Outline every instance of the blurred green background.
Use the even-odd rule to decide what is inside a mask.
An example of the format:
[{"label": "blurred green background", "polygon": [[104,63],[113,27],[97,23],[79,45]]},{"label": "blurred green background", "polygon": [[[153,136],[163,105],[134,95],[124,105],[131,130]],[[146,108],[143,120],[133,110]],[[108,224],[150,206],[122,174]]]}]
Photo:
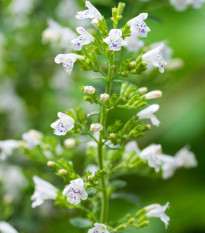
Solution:
[{"label": "blurred green background", "polygon": [[[205,6],[198,10],[190,8],[183,12],[178,12],[165,1],[154,0],[143,3],[138,1],[128,0],[126,4],[123,22],[135,16],[140,12],[147,11],[150,17],[146,21],[151,30],[145,40],[147,44],[165,40],[169,41],[169,45],[173,50],[173,57],[180,58],[184,61],[184,66],[179,70],[157,75],[153,81],[142,76],[132,77],[131,81],[141,86],[147,85],[150,90],[159,89],[163,91],[163,97],[159,101],[160,109],[157,115],[161,122],[160,128],[153,127],[144,138],[138,140],[140,147],[144,147],[153,142],[162,144],[164,152],[172,155],[186,144],[190,145],[198,160],[198,167],[194,169],[184,169],[177,171],[174,177],[165,181],[159,179],[139,177],[135,175],[121,177],[129,183],[126,188],[128,192],[137,194],[142,205],[159,202],[163,204],[169,200],[171,208],[167,212],[171,219],[169,229],[165,230],[163,224],[157,219],[153,219],[151,226],[141,230],[129,229],[124,232],[165,233],[205,233],[205,174],[204,170],[205,158],[205,65]],[[50,43],[42,44],[42,32],[47,26],[47,19],[52,18],[60,24],[75,29],[78,21],[74,18],[76,9],[84,9],[84,1],[66,1],[55,0],[51,1],[42,0],[36,0],[29,11],[23,15],[11,13],[9,6],[12,1],[0,1],[0,128],[0,140],[13,138],[19,139],[22,133],[32,128],[49,135],[54,134],[49,124],[56,119],[56,113],[73,106],[83,104],[79,87],[83,85],[96,85],[98,90],[103,90],[103,83],[90,79],[88,74],[76,68],[73,73],[72,77],[65,76],[61,66],[54,64],[54,56],[64,51],[60,48],[52,47]],[[25,201],[15,204],[15,210],[11,220],[20,232],[76,232],[81,231],[72,228],[69,224],[67,211],[59,208],[52,209],[52,212],[41,209],[30,210],[30,195],[32,191],[26,190],[24,195]],[[135,209],[129,200],[111,199],[110,219],[120,217],[127,211],[133,212]],[[111,17],[111,8],[117,5],[118,1],[107,0],[101,1],[90,1],[107,17]],[[112,120],[119,116],[119,112],[111,114]],[[126,117],[121,111],[122,119]]]}]

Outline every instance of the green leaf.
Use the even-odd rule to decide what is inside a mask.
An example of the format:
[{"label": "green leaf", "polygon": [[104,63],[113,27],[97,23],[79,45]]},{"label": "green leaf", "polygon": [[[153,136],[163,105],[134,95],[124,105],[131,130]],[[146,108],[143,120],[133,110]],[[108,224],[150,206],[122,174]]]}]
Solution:
[{"label": "green leaf", "polygon": [[92,112],[88,114],[87,113],[87,117],[90,117],[91,116],[100,114],[100,111],[94,111]]},{"label": "green leaf", "polygon": [[112,180],[114,181],[110,182],[111,186],[113,186],[117,189],[120,189],[125,187],[127,183],[124,181],[119,179],[115,179],[117,180]]},{"label": "green leaf", "polygon": [[83,218],[78,217],[80,218],[74,218],[70,220],[71,225],[72,225],[78,228],[86,228],[91,227],[93,223],[91,223],[93,222],[87,219]]},{"label": "green leaf", "polygon": [[88,197],[92,197],[96,194],[97,190],[94,188],[87,188],[86,191],[88,193]]}]

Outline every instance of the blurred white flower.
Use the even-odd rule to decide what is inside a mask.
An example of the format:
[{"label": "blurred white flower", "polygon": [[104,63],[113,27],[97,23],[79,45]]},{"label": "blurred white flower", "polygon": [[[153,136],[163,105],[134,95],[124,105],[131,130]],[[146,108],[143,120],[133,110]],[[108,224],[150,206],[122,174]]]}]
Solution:
[{"label": "blurred white flower", "polygon": [[30,150],[31,150],[38,145],[39,145],[43,142],[41,140],[43,135],[38,131],[36,130],[30,129],[32,130],[30,130],[22,135],[22,137],[25,143],[24,142],[24,147]]},{"label": "blurred white flower", "polygon": [[197,161],[193,152],[190,151],[188,146],[186,146],[184,147],[178,151],[175,155],[175,157],[181,161],[182,162],[182,166],[186,168],[196,167],[197,165]]},{"label": "blurred white flower", "polygon": [[171,5],[178,11],[182,11],[186,10],[188,6],[191,2],[193,0],[169,0]]},{"label": "blurred white flower", "polygon": [[161,44],[157,47],[153,49],[152,49],[144,54],[142,56],[143,62],[144,60],[147,64],[148,69],[149,69],[154,66],[154,67],[158,67],[161,74],[162,73],[164,72],[164,66],[168,64],[167,63],[163,58],[161,54],[161,53],[164,48],[164,44],[163,43],[159,43]]},{"label": "blurred white flower", "polygon": [[0,148],[1,150],[0,154],[0,158],[1,160],[5,160],[8,156],[11,156],[14,150],[20,147],[20,142],[16,140],[7,140],[3,141],[0,141]]},{"label": "blurred white flower", "polygon": [[131,35],[130,37],[126,37],[125,40],[127,44],[126,46],[128,50],[128,51],[132,52],[136,52],[141,48],[144,46],[144,41],[140,40],[137,34],[138,33],[132,32],[131,31]]},{"label": "blurred white flower", "polygon": [[155,169],[156,172],[159,172],[160,168],[161,162],[159,158],[159,156],[161,153],[161,145],[153,145],[155,144],[151,145],[142,150],[139,154],[140,158],[144,160],[147,160],[149,166]]},{"label": "blurred white flower", "polygon": [[169,216],[166,215],[165,212],[169,206],[169,202],[168,202],[163,206],[162,206],[159,204],[155,204],[145,207],[145,209],[147,213],[148,214],[146,214],[148,218],[152,217],[156,217],[161,219],[161,221],[165,223],[166,228],[167,228],[170,220]]},{"label": "blurred white flower", "polygon": [[127,157],[133,152],[135,152],[135,154],[139,154],[140,152],[140,150],[137,143],[135,142],[137,141],[131,141],[127,143],[125,147],[125,157]]},{"label": "blurred white flower", "polygon": [[160,122],[156,117],[154,114],[157,110],[158,112],[159,106],[158,104],[153,104],[139,112],[137,115],[139,118],[140,119],[150,119],[153,125],[158,126],[159,126]]},{"label": "blurred white flower", "polygon": [[149,91],[146,95],[145,93],[145,97],[147,100],[150,99],[160,98],[162,96],[162,92],[159,90],[155,90],[150,92]]},{"label": "blurred white flower", "polygon": [[205,1],[205,0],[191,0],[191,3],[195,9],[198,9],[202,7],[202,5]]},{"label": "blurred white flower", "polygon": [[70,75],[72,71],[74,64],[77,59],[81,59],[81,60],[85,58],[86,57],[75,54],[71,53],[69,54],[58,54],[55,58],[55,64],[56,62],[58,64],[63,63],[63,66],[66,72]]},{"label": "blurred white flower", "polygon": [[109,49],[115,51],[119,51],[121,48],[121,46],[124,46],[128,43],[121,38],[122,36],[122,31],[119,29],[111,29],[109,33],[109,36],[106,38],[102,40],[109,45]]},{"label": "blurred white flower", "polygon": [[95,223],[93,228],[89,229],[88,232],[89,233],[109,233],[108,229],[107,231],[107,226],[101,223]]},{"label": "blurred white flower", "polygon": [[74,44],[74,49],[78,51],[80,51],[81,50],[83,45],[85,45],[89,44],[95,40],[93,36],[82,27],[78,27],[77,26],[76,31],[81,35],[79,36],[75,39],[74,39],[70,42]]},{"label": "blurred white flower", "polygon": [[42,205],[45,200],[55,200],[57,196],[57,192],[58,192],[57,188],[53,186],[53,185],[42,179],[37,176],[35,176],[34,175],[33,180],[35,184],[35,191],[31,198],[32,202],[32,208],[34,208],[40,205]]},{"label": "blurred white flower", "polygon": [[98,123],[93,123],[95,124],[91,124],[90,129],[90,131],[95,132],[101,131],[103,128],[103,126],[102,125]]},{"label": "blurred white flower", "polygon": [[92,19],[102,20],[102,16],[100,12],[92,5],[90,1],[87,1],[86,0],[85,5],[88,9],[88,10],[77,12],[76,18],[81,19],[91,18]]},{"label": "blurred white flower", "polygon": [[84,86],[84,93],[89,94],[94,94],[96,90],[95,89],[93,86]]},{"label": "blurred white flower", "polygon": [[61,47],[68,50],[72,49],[72,46],[70,41],[74,39],[76,37],[76,33],[75,33],[69,28],[63,27],[53,20],[49,19],[51,20],[48,20],[48,28],[45,29],[42,34],[42,39],[43,43],[51,42],[55,42],[60,44]]},{"label": "blurred white flower", "polygon": [[93,177],[95,174],[99,169],[99,167],[95,164],[91,164],[88,166],[87,167],[85,170],[86,173],[88,171],[92,173],[91,174]]},{"label": "blurred white flower", "polygon": [[63,112],[58,112],[58,116],[60,119],[51,124],[51,126],[54,130],[54,134],[61,136],[59,135],[65,135],[67,132],[68,131],[74,128],[74,126],[75,120],[71,117],[66,114],[62,113]]},{"label": "blurred white flower", "polygon": [[84,186],[84,182],[81,178],[77,178],[79,179],[72,180],[68,186],[63,190],[63,195],[66,196],[67,196],[67,201],[72,204],[76,205],[80,203],[82,199],[83,200],[86,200],[88,196],[87,192],[85,190]]},{"label": "blurred white flower", "polygon": [[76,143],[75,139],[71,138],[69,138],[64,141],[64,146],[67,148],[73,148],[74,147]]},{"label": "blurred white flower", "polygon": [[146,18],[147,20],[148,14],[146,13],[142,13],[140,14],[134,18],[128,21],[127,24],[127,25],[130,26],[131,33],[132,32],[136,33],[137,36],[142,37],[147,37],[147,33],[152,30],[148,27],[144,21]]},{"label": "blurred white flower", "polygon": [[22,15],[29,14],[33,8],[34,2],[33,0],[26,1],[22,0],[12,0],[8,8],[9,8],[9,11],[14,15]]},{"label": "blurred white flower", "polygon": [[17,230],[13,228],[8,222],[2,221],[0,223],[0,232],[3,233],[19,233],[16,231]]},{"label": "blurred white flower", "polygon": [[167,179],[173,176],[173,175],[177,168],[181,167],[183,164],[181,160],[173,156],[165,155],[166,154],[163,154],[159,155],[159,158],[162,164],[161,168],[162,170],[162,177],[163,179]]}]

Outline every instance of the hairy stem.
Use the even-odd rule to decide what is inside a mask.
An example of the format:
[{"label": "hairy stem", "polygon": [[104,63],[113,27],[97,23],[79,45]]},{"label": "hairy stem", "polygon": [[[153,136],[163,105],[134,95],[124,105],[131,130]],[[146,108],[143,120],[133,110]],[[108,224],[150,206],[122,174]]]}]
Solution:
[{"label": "hairy stem", "polygon": [[[107,219],[109,204],[107,189],[107,180],[105,180],[109,178],[102,176],[101,179],[102,190],[101,207],[100,222],[102,223],[106,223]],[[102,169],[104,168],[103,161],[103,131],[101,131],[100,134],[98,145],[98,154],[99,168]],[[109,94],[110,94],[112,82],[112,72],[113,56],[110,61],[109,69],[108,74],[106,86],[106,93]],[[100,120],[100,124],[103,126],[104,130],[105,134],[106,132],[106,122],[107,112],[104,104],[102,107],[102,108]]]}]

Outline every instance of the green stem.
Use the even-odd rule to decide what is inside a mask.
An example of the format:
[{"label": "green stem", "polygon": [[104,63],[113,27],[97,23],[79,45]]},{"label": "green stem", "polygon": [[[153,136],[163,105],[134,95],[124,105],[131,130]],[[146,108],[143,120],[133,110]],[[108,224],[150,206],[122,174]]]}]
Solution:
[{"label": "green stem", "polygon": [[[101,206],[100,223],[106,223],[107,219],[109,205],[107,189],[107,183],[106,178],[107,177],[103,176],[101,178],[102,191]],[[99,167],[101,171],[104,167],[103,162],[103,131],[100,131],[100,135],[98,145],[98,153]],[[110,61],[109,69],[108,74],[106,88],[106,93],[109,94],[110,94],[112,82],[112,72],[113,56]],[[107,113],[105,105],[103,105],[102,108],[101,114],[100,123],[103,127],[105,132],[106,132],[106,121]]]}]

